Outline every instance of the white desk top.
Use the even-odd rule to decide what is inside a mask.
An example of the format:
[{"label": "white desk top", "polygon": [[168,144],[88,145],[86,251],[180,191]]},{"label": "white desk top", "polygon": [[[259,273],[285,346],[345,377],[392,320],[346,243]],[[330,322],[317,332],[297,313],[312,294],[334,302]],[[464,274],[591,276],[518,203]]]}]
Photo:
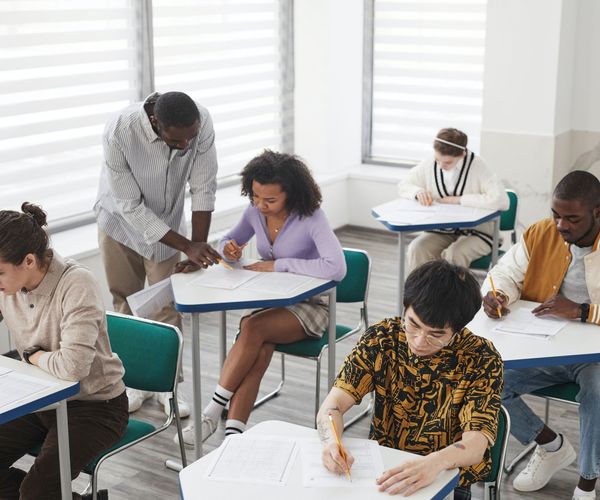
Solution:
[{"label": "white desk top", "polygon": [[[180,484],[183,500],[197,500],[211,498],[237,498],[245,500],[279,500],[283,497],[287,500],[336,500],[365,500],[391,498],[387,493],[379,493],[374,482],[372,490],[363,487],[359,488],[304,488],[302,484],[301,461],[298,457],[292,469],[288,484],[284,487],[259,484],[229,483],[205,479],[206,468],[212,463],[215,450],[187,467],[180,472]],[[280,421],[266,421],[253,427],[247,432],[302,438],[312,438],[317,436],[317,430]],[[452,491],[458,480],[458,469],[443,472],[433,484],[410,496],[410,500],[442,499]],[[414,456],[410,453],[384,447],[380,447],[385,469]],[[405,498],[399,495],[395,498]]]},{"label": "white desk top", "polygon": [[52,386],[19,401],[0,407],[0,424],[5,423],[14,419],[41,409],[47,406],[71,397],[79,392],[79,383],[61,380],[56,378],[37,367],[4,356],[0,356],[0,367],[10,369],[14,372],[26,375],[48,381],[53,382]]},{"label": "white desk top", "polygon": [[[372,209],[372,215],[380,221],[384,226],[393,231],[418,231],[438,229],[468,228],[477,226],[500,216],[500,211],[480,209],[458,205],[451,205],[435,204],[430,207],[426,207],[414,200],[398,199],[377,206]],[[411,219],[412,211],[416,212],[412,215],[418,215],[414,221],[404,220]],[[430,209],[431,214],[421,218]],[[404,211],[409,216],[402,216]]]},{"label": "white desk top", "polygon": [[[255,308],[285,306],[291,305],[326,291],[336,286],[338,282],[314,278],[310,278],[307,283],[286,294],[275,293],[268,290],[257,291],[240,287],[232,290],[205,286],[191,283],[202,273],[209,273],[215,268],[210,268],[186,274],[182,273],[172,274],[171,279],[175,300],[176,309],[181,312],[203,312]],[[282,281],[291,273],[272,273],[278,275]]]},{"label": "white desk top", "polygon": [[[547,340],[539,339],[528,336],[521,336],[491,332],[499,320],[493,320],[486,316],[482,307],[467,328],[476,334],[491,340],[501,356],[506,368],[519,368],[549,366],[577,363],[600,362],[600,329],[599,325],[571,321],[553,337]],[[517,301],[509,307],[509,309],[521,306],[535,307],[535,303],[526,301]]]}]

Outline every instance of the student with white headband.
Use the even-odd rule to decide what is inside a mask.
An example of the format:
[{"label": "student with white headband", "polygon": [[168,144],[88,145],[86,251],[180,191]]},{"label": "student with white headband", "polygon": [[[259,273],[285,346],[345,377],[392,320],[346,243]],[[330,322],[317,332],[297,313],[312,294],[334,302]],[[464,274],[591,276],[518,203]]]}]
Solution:
[{"label": "student with white headband", "polygon": [[[433,143],[434,154],[432,158],[425,159],[411,170],[405,180],[399,184],[399,194],[401,198],[416,199],[423,205],[430,205],[434,203],[455,204],[486,209],[505,210],[509,208],[509,199],[500,180],[490,169],[485,161],[467,148],[467,134],[454,128],[444,128],[439,131]],[[493,222],[488,222],[471,229],[443,230],[425,232],[412,241],[408,248],[407,263],[409,273],[423,263],[442,258],[456,265],[468,267],[472,261],[490,252],[492,243]]]}]

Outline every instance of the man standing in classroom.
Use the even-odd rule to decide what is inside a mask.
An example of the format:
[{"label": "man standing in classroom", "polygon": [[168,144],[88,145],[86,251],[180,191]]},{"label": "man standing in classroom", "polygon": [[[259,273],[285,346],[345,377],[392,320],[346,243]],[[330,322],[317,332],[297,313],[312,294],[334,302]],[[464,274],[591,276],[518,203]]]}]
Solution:
[{"label": "man standing in classroom", "polygon": [[[174,272],[187,272],[216,263],[219,255],[206,243],[215,202],[217,163],[212,120],[207,109],[198,105],[186,94],[179,92],[168,92],[163,94],[153,93],[143,102],[130,105],[108,122],[103,135],[104,159],[95,209],[98,225],[99,245],[115,311],[131,315],[126,297],[144,288],[147,279],[149,286],[168,277]],[[170,303],[151,319],[181,327],[181,316]],[[128,389],[129,412],[136,411],[153,393]],[[187,239],[184,212],[186,184],[190,190],[192,217],[192,238]],[[190,414],[189,406],[180,400],[179,410],[182,417]],[[168,414],[169,403],[165,393],[157,396]],[[180,251],[188,258],[180,263]]]}]

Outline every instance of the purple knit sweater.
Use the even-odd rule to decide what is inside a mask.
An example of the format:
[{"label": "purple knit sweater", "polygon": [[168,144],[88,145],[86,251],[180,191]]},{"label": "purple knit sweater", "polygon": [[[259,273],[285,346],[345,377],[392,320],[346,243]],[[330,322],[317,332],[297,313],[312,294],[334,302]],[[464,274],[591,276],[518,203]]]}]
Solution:
[{"label": "purple knit sweater", "polygon": [[219,243],[219,251],[221,255],[226,242],[233,239],[240,245],[248,242],[255,234],[257,239],[257,249],[262,259],[275,261],[275,271],[282,272],[289,272],[337,281],[341,281],[347,272],[343,253],[340,243],[330,227],[324,211],[319,208],[310,216],[299,217],[297,214],[291,213],[272,244],[269,238],[265,218],[256,207],[251,204],[246,209],[239,223],[227,233]]}]

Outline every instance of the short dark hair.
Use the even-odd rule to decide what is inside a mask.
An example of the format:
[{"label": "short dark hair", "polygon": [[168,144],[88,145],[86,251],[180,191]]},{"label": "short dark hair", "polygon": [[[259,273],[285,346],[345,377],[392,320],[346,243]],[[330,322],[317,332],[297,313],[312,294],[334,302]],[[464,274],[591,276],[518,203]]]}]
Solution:
[{"label": "short dark hair", "polygon": [[301,216],[310,216],[319,208],[322,198],[320,189],[311,174],[308,168],[301,159],[294,155],[265,150],[262,154],[252,159],[242,170],[242,184],[241,195],[249,197],[252,201],[252,185],[253,181],[263,184],[279,184],[286,195],[286,207],[289,212],[294,212]]},{"label": "short dark hair", "polygon": [[35,254],[42,265],[49,257],[49,242],[47,233],[43,228],[46,224],[46,214],[39,206],[25,202],[21,206],[22,212],[7,210],[0,211],[0,260],[15,265],[20,265],[28,254]]},{"label": "short dark hair", "polygon": [[589,172],[580,170],[576,170],[571,172],[561,179],[554,190],[553,196],[558,199],[571,201],[576,200],[584,201],[590,207],[595,207],[600,205],[600,182],[597,177]]},{"label": "short dark hair", "polygon": [[181,92],[166,92],[158,97],[155,103],[154,110],[154,115],[159,123],[166,128],[176,127],[177,128],[185,128],[190,127],[200,120],[200,114],[195,102],[186,94]]},{"label": "short dark hair", "polygon": [[439,141],[435,140],[433,144],[434,150],[438,152],[442,155],[456,157],[462,156],[467,146],[468,138],[464,132],[455,128],[443,128],[436,134],[436,139],[440,139],[462,147],[459,147]]},{"label": "short dark hair", "polygon": [[455,332],[462,330],[473,318],[481,306],[482,298],[479,285],[472,273],[466,268],[452,264],[444,260],[437,260],[428,262],[415,269],[407,278],[404,288],[404,309],[411,307],[422,322],[433,328],[443,329],[449,326]]}]

